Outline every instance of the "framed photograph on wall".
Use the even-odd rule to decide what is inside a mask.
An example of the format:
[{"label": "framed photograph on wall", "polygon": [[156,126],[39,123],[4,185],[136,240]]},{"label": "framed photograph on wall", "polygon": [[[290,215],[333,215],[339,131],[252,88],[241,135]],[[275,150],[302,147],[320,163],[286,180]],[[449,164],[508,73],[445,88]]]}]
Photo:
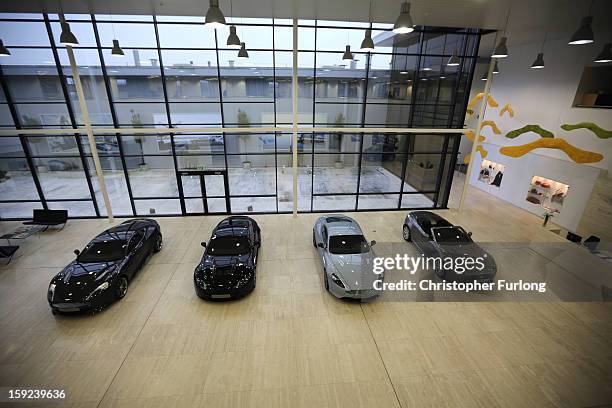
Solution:
[{"label": "framed photograph on wall", "polygon": [[487,160],[483,160],[481,163],[481,168],[478,176],[478,180],[482,183],[495,186],[499,188],[501,185],[506,166],[502,164],[497,163]]},{"label": "framed photograph on wall", "polygon": [[570,186],[553,180],[538,176],[533,176],[527,193],[526,200],[534,204],[540,205],[547,210],[551,212],[560,213],[564,200],[567,195]]}]

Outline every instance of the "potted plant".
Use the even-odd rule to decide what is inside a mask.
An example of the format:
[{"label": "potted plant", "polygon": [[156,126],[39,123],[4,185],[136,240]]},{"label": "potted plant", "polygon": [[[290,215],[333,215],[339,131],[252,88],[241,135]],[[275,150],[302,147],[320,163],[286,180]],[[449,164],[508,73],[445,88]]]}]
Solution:
[{"label": "potted plant", "polygon": [[552,217],[553,219],[554,213],[554,212],[550,210],[547,210],[543,215],[543,225],[541,226],[546,227],[547,225],[547,224]]},{"label": "potted plant", "polygon": [[[340,132],[332,134],[333,139],[334,137],[333,143],[338,145],[338,151],[342,152],[342,145],[344,134]],[[342,127],[345,122],[345,116],[340,111],[336,116],[334,120],[334,127]],[[342,153],[334,163],[334,167],[337,169],[341,169],[344,165],[343,158]],[[332,140],[330,140],[330,144],[332,144]]]},{"label": "potted plant", "polygon": [[[139,165],[142,170],[147,168],[144,158],[144,153],[142,143],[143,145],[143,137],[139,135],[134,135],[134,139],[137,144],[139,144],[141,155],[141,161]],[[131,121],[132,127],[137,128],[142,128],[143,124],[140,113],[136,113],[133,109],[130,110],[131,116]]]},{"label": "potted plant", "polygon": [[[251,161],[247,160],[248,158],[246,153],[247,149],[247,143],[249,139],[249,133],[243,133],[239,136],[243,146],[243,151],[245,152],[244,159],[242,165],[244,169],[250,169],[252,165]],[[237,119],[238,127],[250,127],[250,121],[247,113],[239,108],[237,115]]]}]

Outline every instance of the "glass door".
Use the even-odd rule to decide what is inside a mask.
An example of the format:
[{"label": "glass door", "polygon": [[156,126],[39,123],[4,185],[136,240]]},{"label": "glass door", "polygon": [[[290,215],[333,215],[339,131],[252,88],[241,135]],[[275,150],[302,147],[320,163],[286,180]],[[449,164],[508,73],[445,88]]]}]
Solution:
[{"label": "glass door", "polygon": [[184,204],[184,210],[186,215],[200,215],[212,213],[228,213],[229,205],[227,172],[223,170],[213,170],[211,171],[189,171],[179,172],[182,190],[182,194],[181,198]]}]

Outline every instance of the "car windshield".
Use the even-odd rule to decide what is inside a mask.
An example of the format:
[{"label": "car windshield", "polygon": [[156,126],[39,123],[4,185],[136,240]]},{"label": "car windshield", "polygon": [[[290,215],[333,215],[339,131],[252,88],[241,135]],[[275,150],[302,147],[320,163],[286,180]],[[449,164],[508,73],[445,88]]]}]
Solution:
[{"label": "car windshield", "polygon": [[127,243],[125,240],[110,240],[108,241],[102,241],[89,244],[77,258],[78,262],[86,263],[115,261],[122,258],[124,256]]},{"label": "car windshield", "polygon": [[434,232],[434,237],[437,243],[463,243],[470,242],[469,236],[462,230],[458,228],[437,228],[433,230]]},{"label": "car windshield", "polygon": [[211,239],[208,248],[208,254],[213,255],[239,255],[247,253],[250,249],[249,240],[245,237],[241,236],[239,237],[218,237]]},{"label": "car windshield", "polygon": [[329,239],[329,252],[335,254],[352,254],[365,253],[369,252],[369,245],[366,241],[363,235],[340,235],[338,236],[331,236]]}]

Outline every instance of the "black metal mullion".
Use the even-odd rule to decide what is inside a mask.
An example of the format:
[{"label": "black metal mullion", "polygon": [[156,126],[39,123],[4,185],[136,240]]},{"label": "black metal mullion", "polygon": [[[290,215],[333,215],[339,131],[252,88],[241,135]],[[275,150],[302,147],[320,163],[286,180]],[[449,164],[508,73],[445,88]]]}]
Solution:
[{"label": "black metal mullion", "polygon": [[[91,15],[93,30],[96,41],[101,67],[102,74],[108,99],[109,107],[114,127],[118,128],[120,127],[115,108],[110,83],[110,79],[108,76],[105,63],[96,19],[94,14]],[[133,216],[135,216],[136,212],[130,180],[122,142],[123,142],[121,133],[116,133],[115,136],[117,143],[121,162],[123,167],[123,171]]]},{"label": "black metal mullion", "polygon": [[[314,145],[315,147],[315,132],[312,132],[311,137],[311,190],[310,211],[313,211],[314,205],[314,192],[315,152]],[[314,53],[313,75],[313,79],[312,108],[312,127],[315,128],[316,114],[316,104],[317,70],[317,50]],[[317,43],[317,30],[318,32],[317,23],[318,20],[315,20],[315,34],[314,32],[315,50]]]},{"label": "black metal mullion", "polygon": [[[221,122],[222,128],[225,128],[224,103],[223,102],[222,89],[220,67],[219,51],[218,42],[217,31],[215,28],[215,52],[217,64],[217,78],[219,94],[219,99],[221,118]],[[226,185],[226,196],[228,197],[226,200],[227,209],[227,213],[232,213],[230,200],[229,199],[230,195],[229,184],[229,175],[228,158],[226,143],[226,132],[223,132],[223,147],[225,166],[226,177],[225,177],[228,182]]]},{"label": "black metal mullion", "polygon": [[[160,44],[158,29],[157,19],[155,15],[153,15],[153,23],[156,40],[157,50],[159,61],[160,75],[162,82],[162,87],[164,98],[164,103],[165,103],[168,126],[171,130],[173,128],[170,111],[167,89],[165,73]],[[186,214],[182,184],[180,176],[174,140],[174,132],[169,132],[173,160],[174,164],[177,187],[179,194],[179,202],[181,207],[181,211],[184,216]]]},{"label": "black metal mullion", "polygon": [[[424,39],[423,32],[420,32],[419,39],[419,54],[417,58],[417,61],[413,78],[413,84],[412,88],[411,101],[410,103],[411,107],[407,125],[411,129],[413,125],[414,109],[415,103],[417,95],[422,52],[423,48],[423,41]],[[401,209],[401,203],[403,198],[404,190],[405,178],[408,160],[408,155],[410,151],[410,140],[406,140],[406,149],[404,153],[403,152],[404,158],[402,165],[400,196],[398,209]],[[410,138],[415,138],[415,134],[410,134]]]},{"label": "black metal mullion", "polygon": [[[52,51],[53,56],[65,101],[66,106],[71,122],[73,129],[78,129],[78,124],[74,112],[67,87],[67,81],[60,61],[52,31],[51,25],[47,13],[43,13],[43,17]],[[72,134],[75,138],[80,157],[82,163],[83,169],[95,212],[97,217],[100,217],[100,212],[92,182],[88,164],[84,152],[80,135],[80,133]]]},{"label": "black metal mullion", "polygon": [[[27,162],[39,197],[39,199],[44,209],[49,209],[36,170],[34,162],[30,153],[26,138],[23,134],[16,132],[21,144]],[[1,65],[0,66],[0,85],[5,95],[5,99],[13,120],[16,129],[22,129],[22,128],[18,113],[13,103],[12,97]]]},{"label": "black metal mullion", "polygon": [[[457,157],[461,140],[461,135],[455,135],[452,152],[449,165],[449,170],[442,202],[442,207],[447,207],[451,189],[452,187],[452,182],[457,161]],[[465,86],[465,89],[461,113],[461,117],[465,118],[467,106],[467,101],[469,97],[469,91],[472,85],[473,77],[477,60],[472,58],[468,76],[468,80]],[[476,39],[475,49],[478,51],[481,39],[481,35],[478,35]],[[457,71],[463,73],[464,62],[461,58],[460,65],[461,71]],[[463,49],[467,50],[467,39]]]},{"label": "black metal mullion", "polygon": [[[275,47],[275,40],[274,17],[272,20],[272,42],[273,72],[273,79],[274,113],[274,126],[277,127],[277,113],[276,104],[277,100],[276,95],[276,89],[277,85],[276,78]],[[274,132],[274,151],[275,173],[275,191],[276,197],[275,199],[276,213],[278,213],[278,163],[277,140],[278,132]]]},{"label": "black metal mullion", "polygon": [[[368,53],[366,57],[366,66],[364,86],[363,99],[362,114],[360,126],[361,128],[365,128],[366,107],[367,103],[367,94],[369,82],[369,72],[371,61],[371,55]],[[361,174],[363,155],[364,134],[365,133],[361,132],[359,153],[358,164],[358,170],[356,192],[355,211],[358,211],[358,205],[359,201]],[[370,28],[372,27],[372,23],[370,23]]]}]

